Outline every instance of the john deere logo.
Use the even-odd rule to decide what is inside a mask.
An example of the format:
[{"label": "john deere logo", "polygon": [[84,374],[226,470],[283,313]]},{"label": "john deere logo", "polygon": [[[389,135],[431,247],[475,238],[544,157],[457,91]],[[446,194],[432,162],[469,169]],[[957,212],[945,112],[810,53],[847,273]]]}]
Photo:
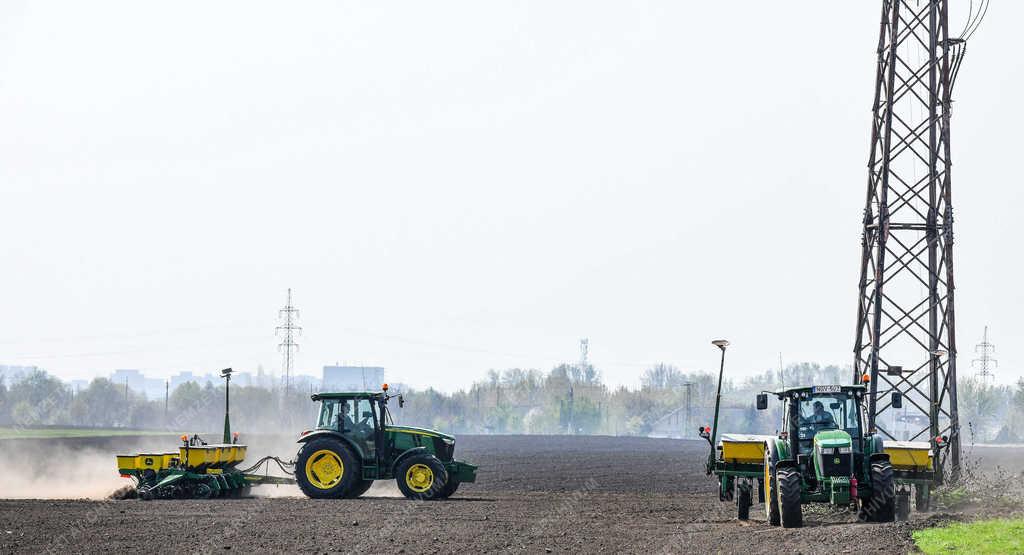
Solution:
[{"label": "john deere logo", "polygon": [[835,464],[839,464],[841,459],[838,457],[837,456],[834,460],[834,462]]}]

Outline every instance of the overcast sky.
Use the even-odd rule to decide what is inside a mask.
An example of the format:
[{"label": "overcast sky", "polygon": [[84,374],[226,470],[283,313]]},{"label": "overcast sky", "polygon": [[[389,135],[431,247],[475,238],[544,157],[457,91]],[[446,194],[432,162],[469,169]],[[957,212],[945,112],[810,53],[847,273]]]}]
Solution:
[{"label": "overcast sky", "polygon": [[[481,378],[489,368],[540,368],[578,359],[578,339],[589,337],[592,360],[611,384],[636,384],[644,367],[660,361],[695,370],[717,367],[716,337],[732,340],[727,371],[735,377],[797,361],[852,363],[860,239],[879,15],[878,2],[762,1],[560,2],[0,2],[0,257],[0,364],[39,365],[64,378],[85,378],[134,367],[159,377],[181,370],[280,368],[274,328],[289,286],[302,315],[298,372],[318,375],[320,366],[336,362],[386,366],[391,380],[451,390]],[[970,45],[955,93],[953,131],[960,368],[965,373],[986,323],[998,350],[1000,382],[1022,376],[1021,207],[1024,203],[1019,171],[1023,74],[1019,32],[1024,2],[997,2]],[[966,15],[958,0],[953,21]]]}]

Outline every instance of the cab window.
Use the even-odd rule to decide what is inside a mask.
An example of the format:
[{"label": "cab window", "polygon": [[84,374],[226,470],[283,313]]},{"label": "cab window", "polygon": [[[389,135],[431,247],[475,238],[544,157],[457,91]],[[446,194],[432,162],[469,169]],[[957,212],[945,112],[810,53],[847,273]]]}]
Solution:
[{"label": "cab window", "polygon": [[335,399],[326,399],[322,401],[319,420],[317,426],[319,428],[325,428],[336,429],[338,420],[339,406],[340,402]]}]

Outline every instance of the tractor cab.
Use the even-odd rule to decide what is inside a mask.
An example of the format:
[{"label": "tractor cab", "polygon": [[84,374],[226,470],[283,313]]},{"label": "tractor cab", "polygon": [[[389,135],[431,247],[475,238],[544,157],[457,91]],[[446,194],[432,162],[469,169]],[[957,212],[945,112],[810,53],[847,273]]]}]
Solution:
[{"label": "tractor cab", "polygon": [[379,432],[384,428],[384,422],[390,422],[390,414],[387,409],[385,394],[376,392],[350,392],[346,393],[323,393],[312,396],[314,401],[321,401],[316,430],[329,430],[349,439],[358,446],[364,458],[373,460],[376,456]]},{"label": "tractor cab", "polygon": [[[854,456],[863,452],[863,444],[861,400],[865,392],[865,387],[860,385],[845,386],[835,385],[791,388],[774,394],[783,402],[783,426],[778,437],[788,444],[789,452],[795,455],[796,465],[811,487],[815,487],[825,479],[831,477],[851,477],[854,473]],[[767,396],[763,393],[758,400],[758,406],[767,405]]]},{"label": "tractor cab", "polygon": [[[844,447],[850,448],[855,446],[860,452],[861,424],[860,398],[863,391],[863,386],[819,386],[807,388],[790,389],[779,396],[784,399],[784,418],[783,429],[796,438],[797,453],[804,455],[811,453],[817,438],[819,443],[828,442],[830,447],[839,447],[840,438],[846,438]],[[821,433],[823,432],[846,432],[842,433]]]}]

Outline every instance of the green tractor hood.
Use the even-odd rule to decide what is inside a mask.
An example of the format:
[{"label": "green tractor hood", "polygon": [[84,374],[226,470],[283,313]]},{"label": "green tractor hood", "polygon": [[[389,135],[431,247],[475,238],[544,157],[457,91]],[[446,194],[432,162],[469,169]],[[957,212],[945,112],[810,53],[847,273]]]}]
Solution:
[{"label": "green tractor hood", "polygon": [[396,426],[390,425],[385,427],[385,431],[389,433],[399,433],[419,435],[430,437],[436,437],[449,440],[454,441],[454,436],[430,429],[410,426]]},{"label": "green tractor hood", "polygon": [[852,441],[851,436],[847,432],[840,430],[826,430],[817,433],[814,437],[814,443],[816,447],[829,449],[834,448],[847,447],[851,446]]},{"label": "green tractor hood", "polygon": [[849,504],[851,497],[851,484],[850,479],[853,475],[852,456],[852,442],[851,437],[846,431],[838,430],[823,430],[814,435],[813,457],[816,477],[823,490],[828,493],[830,503],[837,506]]}]

